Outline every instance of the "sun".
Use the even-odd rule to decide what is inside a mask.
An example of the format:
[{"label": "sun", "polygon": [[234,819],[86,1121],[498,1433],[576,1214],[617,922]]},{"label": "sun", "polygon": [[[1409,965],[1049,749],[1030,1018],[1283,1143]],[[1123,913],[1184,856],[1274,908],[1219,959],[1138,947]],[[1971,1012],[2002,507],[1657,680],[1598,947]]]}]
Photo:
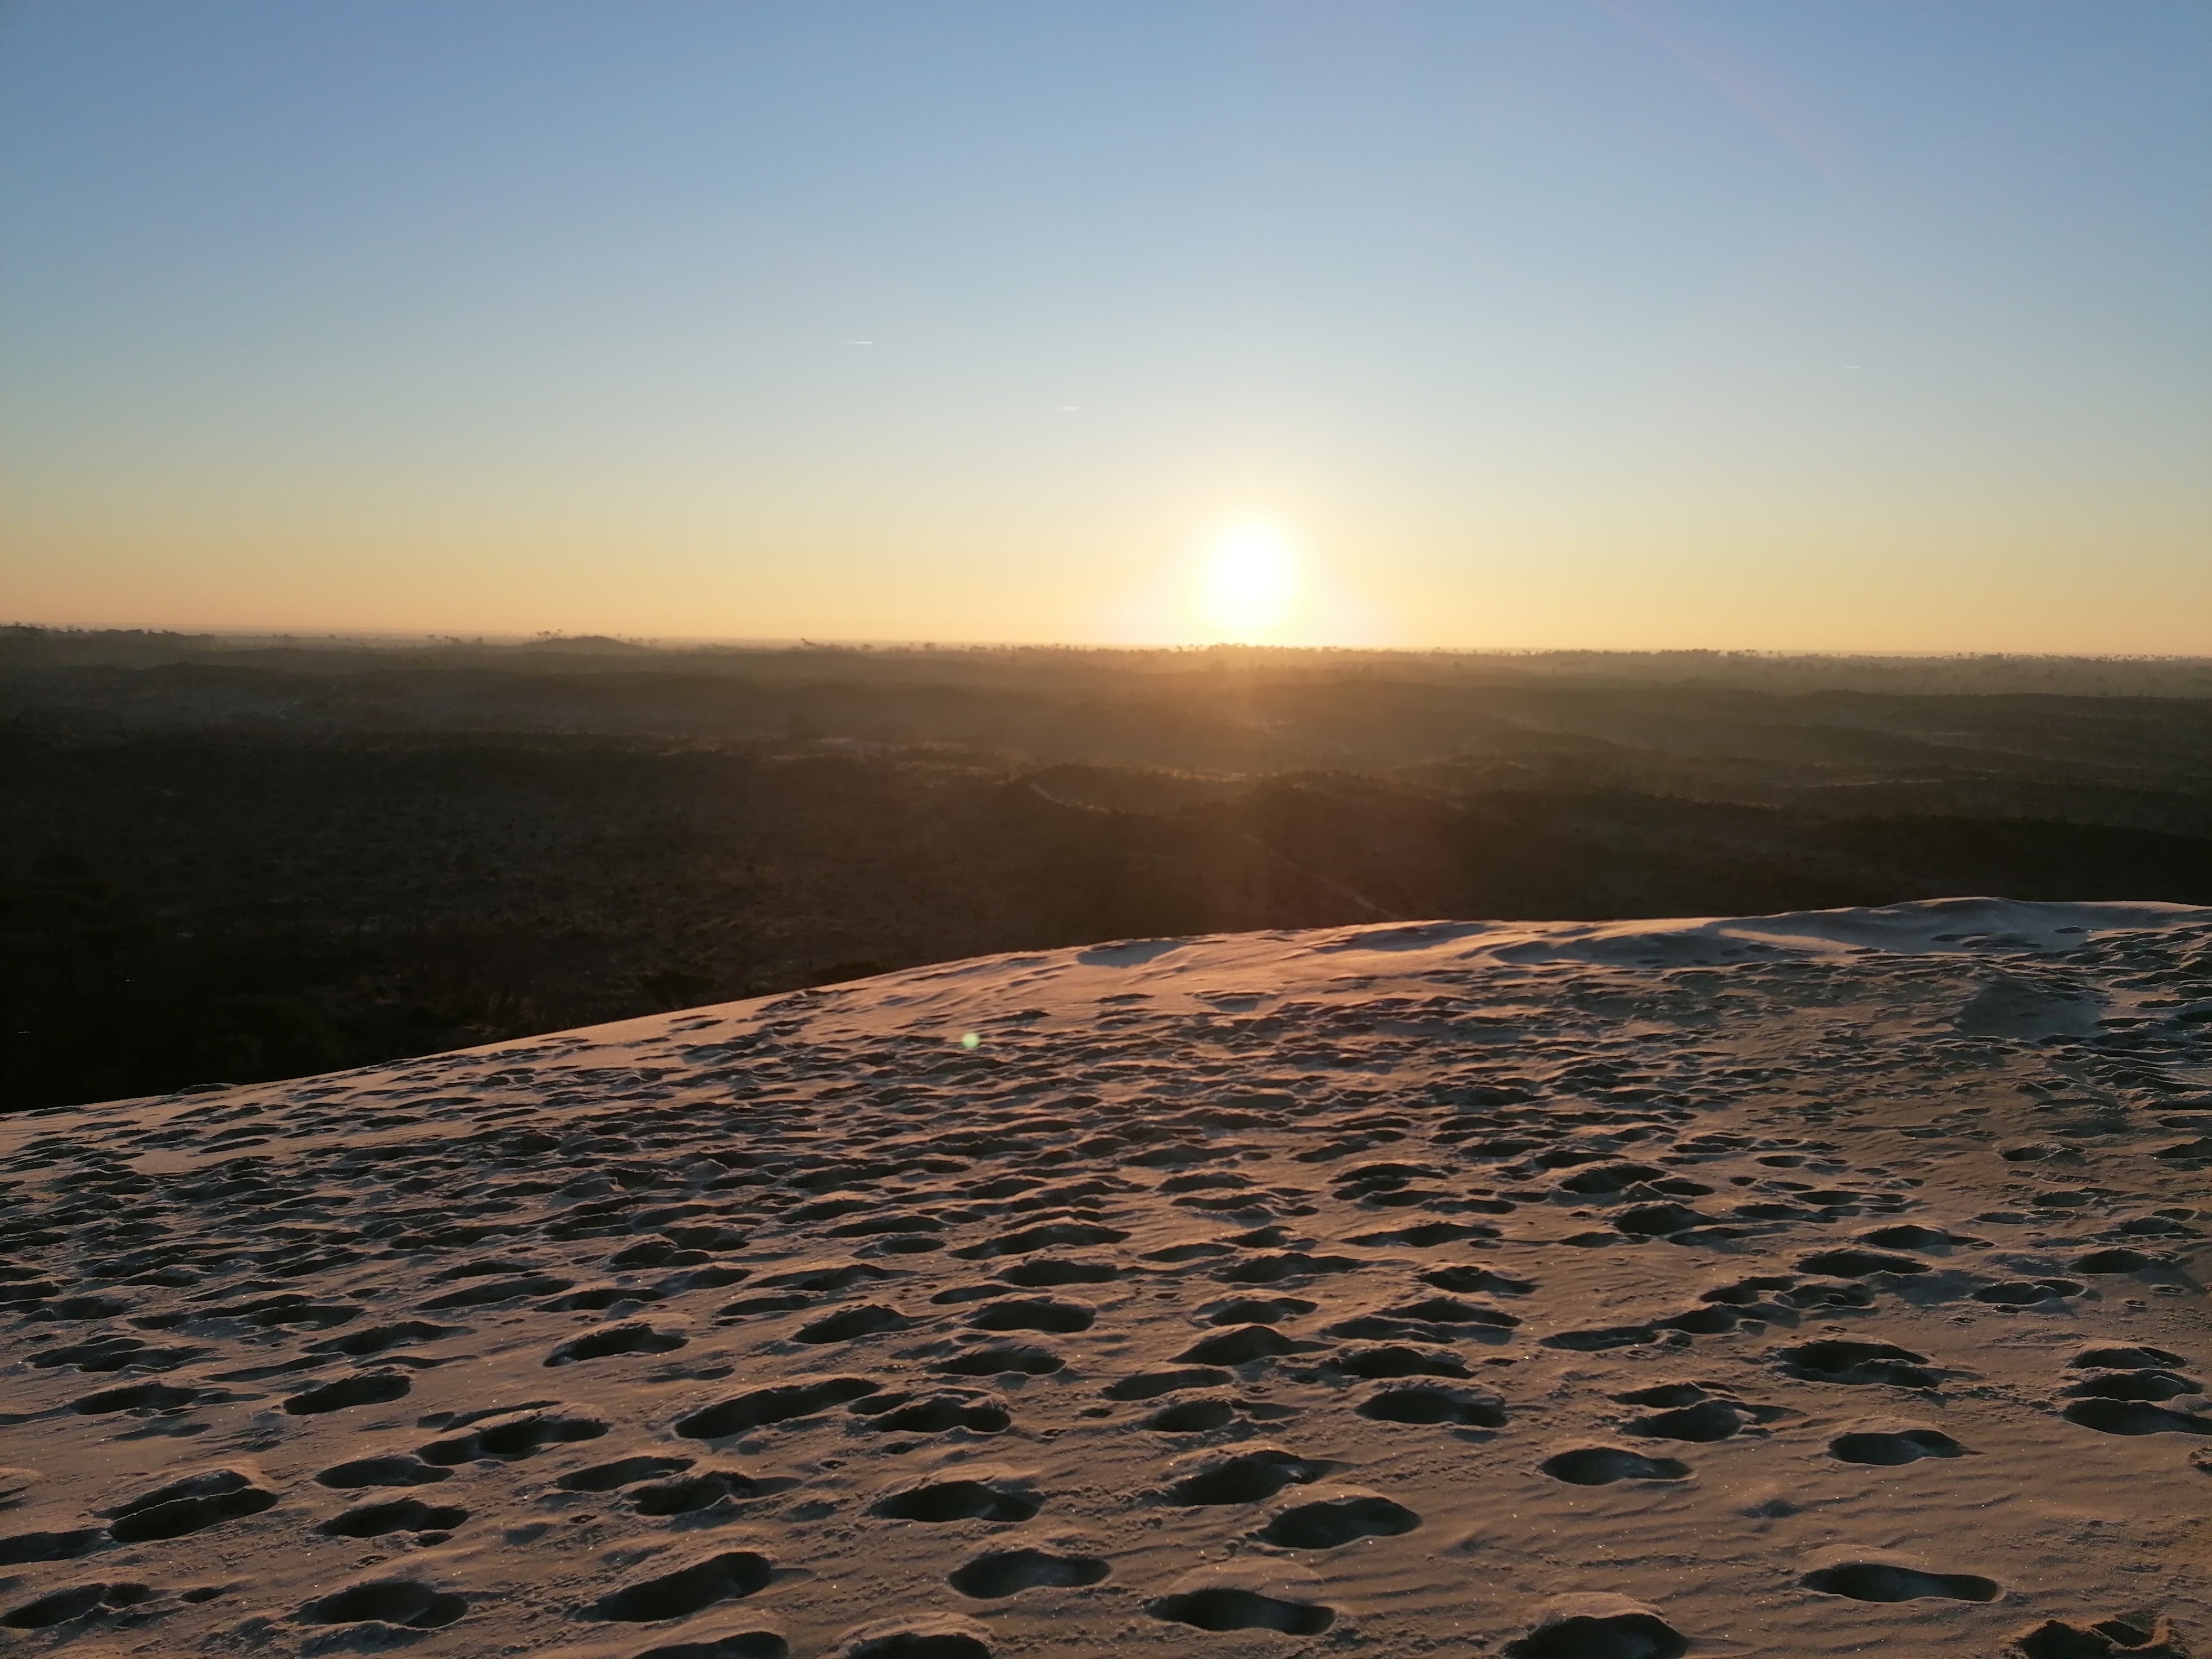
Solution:
[{"label": "sun", "polygon": [[1265,641],[1285,625],[1296,608],[1302,584],[1297,551],[1279,528],[1261,521],[1242,521],[1225,529],[1213,541],[1198,566],[1195,602],[1197,614],[1209,629],[1225,641],[1249,643]]}]

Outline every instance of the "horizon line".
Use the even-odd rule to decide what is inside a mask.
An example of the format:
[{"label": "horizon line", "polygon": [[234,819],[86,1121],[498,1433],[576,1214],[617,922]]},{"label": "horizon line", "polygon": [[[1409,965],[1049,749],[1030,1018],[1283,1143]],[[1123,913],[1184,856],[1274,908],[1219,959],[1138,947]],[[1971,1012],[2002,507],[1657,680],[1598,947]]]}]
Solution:
[{"label": "horizon line", "polygon": [[291,641],[380,647],[507,648],[568,642],[612,645],[644,651],[917,652],[935,653],[1044,651],[1099,654],[1194,654],[1230,652],[1274,654],[1395,657],[1689,656],[1871,661],[1989,660],[2212,664],[2212,653],[1958,649],[1832,648],[1735,646],[1355,646],[1237,641],[1083,642],[1059,641],[830,638],[808,635],[646,635],[552,630],[465,635],[424,629],[293,627],[41,623],[0,621],[0,632],[73,635],[120,634],[246,643]]}]

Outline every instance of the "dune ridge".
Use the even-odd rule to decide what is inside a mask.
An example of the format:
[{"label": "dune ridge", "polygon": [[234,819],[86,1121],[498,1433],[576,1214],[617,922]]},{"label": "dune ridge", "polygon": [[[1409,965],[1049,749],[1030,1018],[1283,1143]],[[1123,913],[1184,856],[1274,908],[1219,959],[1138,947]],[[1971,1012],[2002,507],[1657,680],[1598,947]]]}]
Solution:
[{"label": "dune ridge", "polygon": [[1595,924],[1438,922],[1123,943],[993,957],[322,1077],[1,1119],[0,1629],[28,1652],[535,1654],[568,1659],[983,1659],[991,1655],[1454,1653],[1577,1659],[1735,1654],[2184,1655],[2212,1639],[2205,1570],[2212,1438],[2203,1283],[2212,1216],[2212,909],[1967,899],[1767,917]]}]

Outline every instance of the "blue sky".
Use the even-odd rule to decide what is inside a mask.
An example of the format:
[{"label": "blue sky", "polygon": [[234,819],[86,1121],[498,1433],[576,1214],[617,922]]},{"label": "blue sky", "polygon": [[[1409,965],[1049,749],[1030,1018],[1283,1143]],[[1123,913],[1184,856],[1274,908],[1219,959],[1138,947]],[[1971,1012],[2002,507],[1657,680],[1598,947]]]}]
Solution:
[{"label": "blue sky", "polygon": [[1275,637],[1354,643],[2212,652],[2212,9],[2194,0],[15,0],[0,24],[0,612],[31,621],[695,636],[1097,640],[1205,637],[1188,597],[1209,545],[1236,526],[1269,526],[1301,586]]}]

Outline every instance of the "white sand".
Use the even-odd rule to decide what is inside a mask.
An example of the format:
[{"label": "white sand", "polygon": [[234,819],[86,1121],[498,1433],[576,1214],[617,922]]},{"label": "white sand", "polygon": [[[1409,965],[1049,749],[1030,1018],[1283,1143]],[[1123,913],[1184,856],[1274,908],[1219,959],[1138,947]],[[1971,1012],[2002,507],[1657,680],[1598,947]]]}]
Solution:
[{"label": "white sand", "polygon": [[0,1648],[83,1655],[363,1652],[727,1659],[759,1656],[1482,1654],[1574,1659],[1691,1655],[2176,1655],[2211,1644],[2212,1418],[2203,1280],[2212,1250],[2212,910],[1960,902],[1723,922],[1407,927],[1152,942],[994,958],[331,1077],[0,1119],[4,1221]]}]

